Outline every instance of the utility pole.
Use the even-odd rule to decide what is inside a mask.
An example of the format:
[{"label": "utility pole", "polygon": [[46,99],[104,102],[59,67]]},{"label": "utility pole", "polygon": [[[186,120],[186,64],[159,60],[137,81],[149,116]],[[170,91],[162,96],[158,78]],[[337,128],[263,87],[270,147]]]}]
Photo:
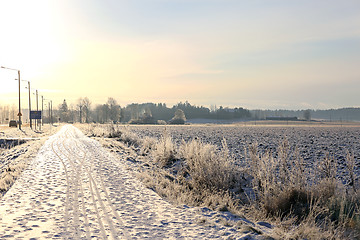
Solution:
[{"label": "utility pole", "polygon": [[[30,81],[26,80],[20,80],[25,82],[29,83],[28,84],[27,88],[29,93],[28,92],[29,96],[29,101],[28,99],[29,103],[29,120],[31,130],[32,128],[31,110],[31,92]],[[19,79],[14,79],[17,80]]]},{"label": "utility pole", "polygon": [[21,88],[20,80],[21,82],[20,77],[20,70],[16,69],[9,68],[2,66],[0,67],[5,69],[12,70],[19,72],[18,73],[18,85],[19,101],[19,110],[17,115],[19,118],[19,130],[21,130],[21,123],[22,125],[21,118],[22,115],[21,110],[21,102],[20,93],[21,95],[20,86]]},{"label": "utility pole", "polygon": [[29,117],[30,127],[32,130],[32,126],[31,111],[31,92],[30,85],[30,81],[28,81],[29,98]]},{"label": "utility pole", "polygon": [[[38,110],[38,91],[36,88],[36,98],[37,112]],[[37,129],[38,123],[38,119],[36,119],[36,125],[35,129]]]},{"label": "utility pole", "polygon": [[19,128],[21,131],[21,123],[22,125],[21,118],[22,114],[21,111],[21,102],[20,93],[21,95],[20,86],[21,88],[20,79],[20,70],[18,70],[18,77],[19,81],[18,86],[19,90],[18,88],[19,92],[19,110],[18,114],[19,120]]},{"label": "utility pole", "polygon": [[42,100],[42,111],[41,124],[43,127],[43,109],[44,105],[43,103],[44,99],[43,96],[41,96]]},{"label": "utility pole", "polygon": [[51,109],[50,113],[51,125],[53,124],[53,119],[52,121],[53,117],[52,106],[52,99],[50,102],[50,107],[51,105],[50,109]]}]

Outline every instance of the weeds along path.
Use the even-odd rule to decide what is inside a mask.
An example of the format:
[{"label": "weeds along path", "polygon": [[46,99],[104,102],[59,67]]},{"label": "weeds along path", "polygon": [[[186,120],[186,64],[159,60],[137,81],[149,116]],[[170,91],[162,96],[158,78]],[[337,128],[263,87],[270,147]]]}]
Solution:
[{"label": "weeds along path", "polygon": [[0,201],[0,239],[16,239],[20,238],[47,239],[140,239],[148,238],[157,239],[174,238],[178,239],[223,238],[228,235],[224,229],[216,226],[206,226],[197,224],[199,216],[195,211],[187,208],[176,208],[160,198],[157,194],[141,185],[126,168],[126,165],[102,148],[99,143],[86,137],[75,127],[67,125],[48,140],[40,150],[37,156],[12,187]]}]

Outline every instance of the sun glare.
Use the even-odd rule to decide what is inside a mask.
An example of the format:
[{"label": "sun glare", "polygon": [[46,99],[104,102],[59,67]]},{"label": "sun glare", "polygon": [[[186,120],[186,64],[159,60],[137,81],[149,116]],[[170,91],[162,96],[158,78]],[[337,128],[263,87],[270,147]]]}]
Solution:
[{"label": "sun glare", "polygon": [[56,61],[59,57],[60,52],[59,43],[57,39],[56,29],[54,29],[55,18],[53,4],[49,1],[5,1],[1,3],[0,15],[0,19],[3,24],[1,28],[2,36],[0,40],[0,44],[1,55],[0,59],[2,64],[10,65],[9,67],[20,69],[25,72],[30,77],[40,72],[50,63]]}]

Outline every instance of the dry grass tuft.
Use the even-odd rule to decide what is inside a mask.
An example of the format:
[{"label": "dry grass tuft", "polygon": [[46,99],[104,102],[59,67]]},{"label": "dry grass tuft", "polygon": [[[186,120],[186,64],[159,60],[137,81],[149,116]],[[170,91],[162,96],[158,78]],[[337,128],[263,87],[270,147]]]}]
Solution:
[{"label": "dry grass tuft", "polygon": [[83,125],[76,126],[80,128],[80,129],[84,131],[85,135],[92,137],[114,138],[119,141],[123,142],[130,146],[130,145],[136,147],[140,146],[141,142],[141,141],[137,136],[137,135],[132,132],[125,126],[113,124],[83,124]]},{"label": "dry grass tuft", "polygon": [[1,158],[6,158],[11,157],[11,162],[5,167],[1,169],[0,180],[0,193],[4,193],[7,192],[30,162],[36,155],[38,151],[45,141],[45,139],[41,139],[43,140],[38,140],[30,142],[25,143],[21,145],[15,146],[14,148],[6,150],[1,152]]},{"label": "dry grass tuft", "polygon": [[24,163],[20,163],[18,164],[9,166],[4,169],[0,177],[0,192],[6,192],[13,184],[26,166],[26,164]]},{"label": "dry grass tuft", "polygon": [[187,143],[183,141],[179,148],[180,155],[184,162],[182,171],[184,175],[189,175],[189,181],[192,187],[198,189],[208,189],[214,191],[228,191],[237,187],[241,189],[241,184],[243,180],[241,177],[241,169],[235,165],[233,158],[230,155],[225,140],[222,141],[223,149],[218,152],[214,145],[205,144],[198,140],[193,140]]},{"label": "dry grass tuft", "polygon": [[312,239],[341,239],[345,236],[355,235],[359,233],[359,203],[359,199],[356,194],[356,180],[352,172],[354,168],[352,155],[348,154],[347,163],[349,174],[349,186],[344,186],[337,178],[337,163],[334,158],[328,154],[317,163],[317,167],[314,174],[311,174],[310,170],[306,170],[304,162],[296,150],[293,155],[289,154],[289,148],[286,141],[279,145],[276,159],[271,152],[267,152],[260,154],[257,149],[257,142],[249,146],[249,161],[251,165],[251,169],[250,174],[254,177],[253,182],[253,187],[255,194],[252,205],[257,206],[259,211],[264,211],[265,216],[283,221],[292,220],[291,233],[294,238],[281,237],[285,239],[297,239],[301,238]]},{"label": "dry grass tuft", "polygon": [[153,146],[152,156],[155,161],[161,168],[168,167],[169,167],[177,160],[176,147],[171,138],[166,134],[164,134],[160,140],[156,143]]},{"label": "dry grass tuft", "polygon": [[160,140],[145,149],[151,149],[151,154],[149,155],[153,162],[154,166],[142,173],[139,176],[147,186],[157,192],[160,196],[164,197],[177,204],[187,204],[197,206],[204,206],[223,211],[236,211],[239,205],[238,200],[234,198],[233,189],[239,190],[243,180],[240,169],[234,163],[233,159],[229,154],[225,140],[223,143],[223,149],[219,152],[213,145],[205,144],[197,140],[187,142],[183,141],[179,146],[175,145],[170,137],[165,133]]}]

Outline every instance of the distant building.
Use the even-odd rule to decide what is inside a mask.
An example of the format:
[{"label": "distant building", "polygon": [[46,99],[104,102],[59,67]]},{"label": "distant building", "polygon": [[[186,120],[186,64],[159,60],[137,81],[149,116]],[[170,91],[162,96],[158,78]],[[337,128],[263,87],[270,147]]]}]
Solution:
[{"label": "distant building", "polygon": [[278,117],[274,116],[276,117],[266,117],[266,120],[270,120],[283,121],[296,121],[299,119],[296,117]]}]

